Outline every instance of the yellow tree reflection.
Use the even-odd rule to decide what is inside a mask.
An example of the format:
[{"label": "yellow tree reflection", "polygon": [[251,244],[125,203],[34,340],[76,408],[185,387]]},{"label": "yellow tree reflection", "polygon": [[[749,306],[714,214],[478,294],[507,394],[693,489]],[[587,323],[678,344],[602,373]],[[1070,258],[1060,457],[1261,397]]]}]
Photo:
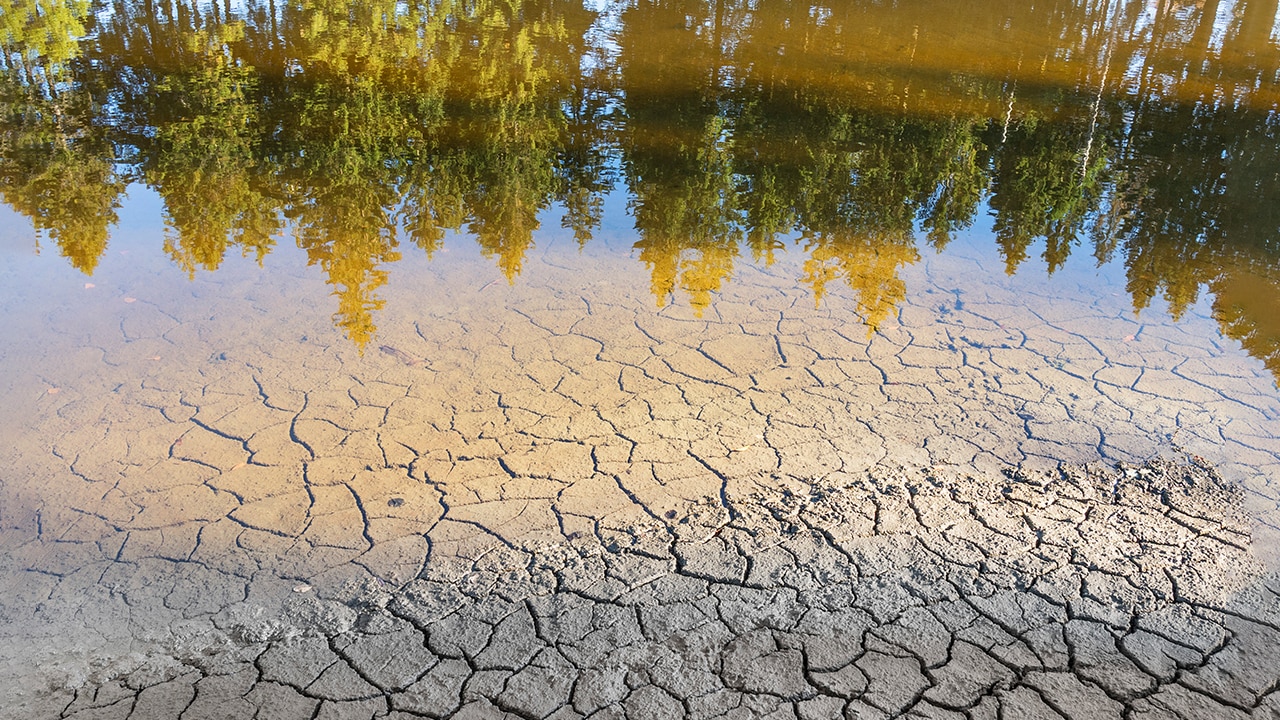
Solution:
[{"label": "yellow tree reflection", "polygon": [[245,68],[230,61],[223,47],[243,38],[243,23],[229,23],[200,28],[175,28],[175,39],[186,59],[173,73],[162,76],[151,91],[158,131],[145,149],[144,177],[164,199],[170,233],[164,246],[177,265],[192,275],[197,269],[216,270],[231,246],[239,246],[244,254],[253,253],[259,261],[270,251],[282,223],[276,201],[262,192],[253,146],[257,121],[253,92],[254,76]]},{"label": "yellow tree reflection", "polygon": [[74,267],[91,275],[106,248],[110,226],[115,223],[125,183],[116,172],[115,152],[98,117],[102,105],[90,90],[74,85],[71,64],[80,54],[79,40],[84,34],[90,4],[79,0],[36,2],[29,0],[0,0],[0,199],[31,220],[37,230],[47,234]]},{"label": "yellow tree reflection", "polygon": [[334,324],[362,351],[377,333],[373,314],[385,307],[385,300],[377,296],[377,290],[387,282],[388,274],[383,265],[400,259],[394,238],[382,232],[353,228],[346,230],[319,221],[300,229],[297,238],[298,245],[306,250],[309,264],[319,266],[326,275],[339,306],[333,317]]},{"label": "yellow tree reflection", "polygon": [[862,235],[813,235],[805,238],[804,246],[809,255],[804,264],[802,281],[813,290],[816,305],[822,302],[829,282],[842,278],[853,291],[857,312],[871,333],[893,313],[905,298],[906,286],[898,274],[900,268],[918,261],[919,255],[911,238]]},{"label": "yellow tree reflection", "polygon": [[374,314],[386,304],[377,292],[387,281],[386,265],[399,259],[397,235],[397,152],[403,145],[421,140],[421,107],[432,99],[428,93],[417,90],[415,71],[423,65],[418,29],[424,21],[415,9],[388,2],[296,3],[285,7],[282,32],[289,47],[301,58],[302,70],[270,77],[267,89],[276,101],[264,121],[275,157],[270,167],[274,182],[285,199],[285,215],[295,223],[297,245],[306,251],[309,264],[322,268],[337,300],[333,321],[361,351],[377,335]]},{"label": "yellow tree reflection", "polygon": [[677,286],[687,294],[691,306],[699,316],[733,271],[743,233],[733,165],[735,146],[721,102],[725,92],[719,73],[726,59],[725,39],[734,22],[723,3],[673,2],[667,3],[644,0],[628,8],[619,42],[624,49],[620,62],[627,123],[622,140],[625,175],[633,196],[630,206],[640,238],[634,245],[651,274],[651,289],[659,307],[669,302]]}]

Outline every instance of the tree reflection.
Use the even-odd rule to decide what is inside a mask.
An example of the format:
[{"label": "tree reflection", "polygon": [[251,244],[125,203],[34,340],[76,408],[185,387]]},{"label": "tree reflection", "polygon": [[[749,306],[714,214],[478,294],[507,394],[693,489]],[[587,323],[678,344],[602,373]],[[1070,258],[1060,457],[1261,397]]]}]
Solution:
[{"label": "tree reflection", "polygon": [[1087,154],[1087,121],[1078,117],[1067,116],[1048,119],[1033,117],[1025,118],[1003,129],[993,124],[988,131],[992,173],[990,207],[995,217],[996,241],[1006,262],[1006,272],[1012,276],[1027,256],[1029,247],[1036,241],[1044,242],[1043,257],[1050,275],[1060,268],[1084,233],[1087,224],[1097,213],[1101,187],[1099,181],[1106,167],[1104,152]]},{"label": "tree reflection", "polygon": [[[725,88],[716,75],[724,63],[724,34],[728,25],[725,3],[639,1],[626,9],[618,41],[621,48],[619,67],[626,118],[621,141],[626,178],[632,197],[630,205],[640,239],[634,244],[651,274],[651,291],[661,306],[680,288],[686,293],[695,312],[699,315],[732,272],[742,233],[732,162],[735,150],[721,98]],[[670,32],[669,27],[695,27],[702,31]]]},{"label": "tree reflection", "polygon": [[76,80],[86,69],[77,40],[85,33],[90,20],[88,3],[81,0],[38,2],[34,0],[3,0],[0,4],[0,197],[18,212],[30,218],[36,229],[47,234],[73,266],[86,273],[92,273],[106,248],[110,226],[115,224],[125,181],[118,175],[108,129],[100,122],[104,90]]},{"label": "tree reflection", "polygon": [[431,256],[451,233],[467,234],[514,283],[549,208],[559,206],[562,225],[580,245],[594,238],[608,193],[625,188],[636,232],[635,246],[659,305],[681,299],[701,313],[746,259],[767,264],[790,247],[804,254],[801,280],[821,303],[838,281],[852,291],[857,312],[872,329],[890,317],[907,292],[900,271],[920,258],[920,241],[939,251],[986,211],[1010,274],[1038,254],[1051,275],[1083,244],[1100,261],[1122,261],[1136,311],[1161,298],[1180,315],[1208,288],[1224,331],[1277,368],[1274,311],[1246,287],[1271,286],[1280,244],[1277,0],[997,2],[839,0],[822,6],[771,0],[620,0],[598,12],[565,0],[295,0],[230,4],[174,0],[0,0],[0,193],[86,274],[97,267],[128,180],[146,183],[164,200],[167,252],[186,273],[215,269],[232,249],[262,259],[286,230],[334,287],[337,325],[359,346],[373,339],[381,289],[404,241]]}]

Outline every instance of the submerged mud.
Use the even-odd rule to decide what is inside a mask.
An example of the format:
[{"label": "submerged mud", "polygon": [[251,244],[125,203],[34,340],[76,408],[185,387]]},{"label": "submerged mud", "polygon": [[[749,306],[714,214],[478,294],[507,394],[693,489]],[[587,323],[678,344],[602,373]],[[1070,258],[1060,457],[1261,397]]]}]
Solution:
[{"label": "submerged mud", "polygon": [[961,258],[928,262],[929,283],[874,333],[847,316],[851,297],[834,292],[822,308],[794,286],[794,265],[751,270],[701,318],[684,306],[654,310],[644,284],[629,282],[626,258],[546,253],[520,287],[493,286],[483,264],[461,261],[396,297],[376,346],[360,356],[308,302],[313,283],[297,268],[167,284],[139,269],[89,288],[31,287],[0,349],[2,501],[0,505],[0,717],[30,718],[715,717],[1275,717],[1280,650],[1280,602],[1273,561],[1279,405],[1266,370],[1219,344],[1206,316],[1175,325],[1135,319],[1121,296],[962,281],[977,265]]}]

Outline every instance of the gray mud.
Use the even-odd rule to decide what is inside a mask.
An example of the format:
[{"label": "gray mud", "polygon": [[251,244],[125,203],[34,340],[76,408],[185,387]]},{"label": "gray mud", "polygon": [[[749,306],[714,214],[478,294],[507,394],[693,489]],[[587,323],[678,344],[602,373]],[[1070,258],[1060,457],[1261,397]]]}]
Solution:
[{"label": "gray mud", "polygon": [[[1249,522],[1239,496],[1207,468],[1191,464],[1155,464],[989,475],[912,471],[830,476],[814,484],[766,476],[727,505],[707,500],[668,518],[619,511],[557,541],[541,538],[492,544],[482,522],[441,520],[428,536],[429,555],[400,544],[398,562],[423,564],[416,578],[400,585],[342,573],[274,595],[273,602],[241,597],[242,583],[196,554],[184,560],[141,562],[120,592],[150,596],[155,607],[131,607],[143,617],[171,615],[172,634],[73,678],[50,665],[23,679],[29,691],[19,716],[85,718],[326,717],[700,718],[735,717],[1273,718],[1280,709],[1280,577],[1265,575],[1249,553]],[[603,488],[593,503],[625,505],[627,500]]]}]

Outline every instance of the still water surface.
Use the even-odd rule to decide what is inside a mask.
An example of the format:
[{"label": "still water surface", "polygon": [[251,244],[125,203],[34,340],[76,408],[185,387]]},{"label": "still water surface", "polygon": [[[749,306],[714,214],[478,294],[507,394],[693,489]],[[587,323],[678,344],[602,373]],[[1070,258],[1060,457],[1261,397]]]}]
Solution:
[{"label": "still water surface", "polygon": [[[1186,693],[1259,718],[1275,710],[1280,679],[1239,669],[1276,666],[1275,568],[1280,547],[1280,50],[1276,0],[993,2],[566,1],[193,3],[0,1],[0,464],[1,678],[24,717],[197,715],[237,701],[245,718],[270,704],[358,718],[449,709],[426,699],[427,667],[456,669],[456,701],[538,718],[569,703],[483,683],[531,660],[490,659],[458,616],[485,628],[543,600],[595,602],[598,620],[628,591],[659,609],[680,594],[661,582],[703,582],[705,594],[784,588],[758,623],[799,634],[779,617],[817,617],[818,595],[852,583],[850,611],[880,632],[922,607],[939,618],[999,585],[1019,608],[1048,602],[1046,628],[1097,615],[1115,637],[1155,644],[1138,626],[1160,614],[1179,643],[1206,623],[1225,634],[1168,677],[1144,664],[1132,686],[1023,638],[1039,660],[1000,658],[1003,676],[973,698],[922,696],[939,671],[902,697],[938,709],[993,702],[1014,718],[1037,673],[1058,673],[1114,704],[1079,717],[1186,712]],[[892,714],[905,671],[858,658],[871,689],[838,691],[808,673],[791,689],[760,689],[721,666],[707,671],[707,684],[757,703],[830,700]],[[632,677],[656,658],[580,661],[561,644],[543,682],[621,668],[634,698],[657,686],[697,717],[693,690]],[[1166,467],[1098,469],[1155,458],[1211,464],[1234,489],[1185,480]],[[799,567],[837,568],[812,583],[752,575],[781,546]],[[986,553],[983,562],[885,549],[922,538]],[[1007,475],[1061,464],[1097,470],[1004,487]],[[560,551],[608,558],[599,578],[560,563]],[[809,528],[831,557],[806,561],[790,522]],[[426,596],[457,587],[468,597],[437,618]],[[352,649],[398,633],[415,638],[403,652]],[[176,711],[150,710],[140,697],[163,684]],[[734,653],[713,644],[680,660],[684,668]],[[363,615],[378,594],[394,633]],[[425,652],[410,669],[363,662]],[[554,565],[555,590],[537,589],[538,563]],[[1103,669],[1144,655],[1106,650]],[[721,608],[727,638],[749,637]],[[665,701],[638,700],[637,718]]]},{"label": "still water surface", "polygon": [[[1280,233],[1276,2],[840,3],[829,5],[702,3],[324,4],[55,3],[48,9],[20,2],[5,8],[2,197],[33,224],[45,247],[90,277],[133,218],[165,219],[165,233],[148,252],[167,254],[177,273],[214,272],[231,253],[266,261],[281,245],[297,246],[331,286],[335,324],[359,347],[375,338],[384,285],[403,256],[477,245],[510,283],[519,282],[529,251],[560,238],[597,243],[603,226],[624,228],[658,306],[677,301],[703,311],[746,264],[767,265],[783,253],[803,260],[795,281],[821,303],[828,288],[841,283],[856,291],[851,316],[874,327],[893,314],[907,291],[901,272],[966,232],[981,232],[1007,271],[1053,275],[1070,256],[1122,271],[1135,314],[1156,303],[1176,319],[1205,295],[1223,332],[1279,373],[1275,267]],[[155,192],[162,205],[130,201],[130,187]]]}]

